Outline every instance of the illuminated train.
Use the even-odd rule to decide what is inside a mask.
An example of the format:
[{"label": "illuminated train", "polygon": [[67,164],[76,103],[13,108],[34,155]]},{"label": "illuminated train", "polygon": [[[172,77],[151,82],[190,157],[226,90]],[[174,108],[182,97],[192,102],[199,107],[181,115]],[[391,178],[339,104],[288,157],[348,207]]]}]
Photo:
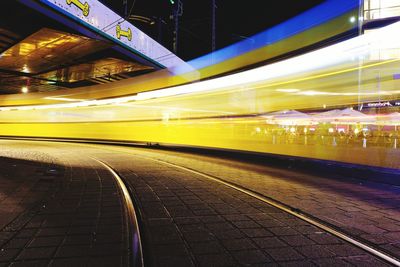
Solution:
[{"label": "illuminated train", "polygon": [[127,96],[90,100],[84,99],[70,103],[4,106],[0,110],[0,135],[5,136],[65,138],[78,139],[111,140],[180,145],[265,153],[388,168],[398,171],[400,167],[400,35],[400,21],[371,32],[307,53],[256,68],[222,77],[138,93]]}]

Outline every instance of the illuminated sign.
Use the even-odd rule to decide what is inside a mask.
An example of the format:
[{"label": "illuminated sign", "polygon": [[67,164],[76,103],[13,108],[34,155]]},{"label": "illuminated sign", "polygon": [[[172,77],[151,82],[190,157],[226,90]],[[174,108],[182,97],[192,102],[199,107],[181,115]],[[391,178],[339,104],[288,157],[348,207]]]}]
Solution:
[{"label": "illuminated sign", "polygon": [[130,23],[104,5],[97,0],[41,0],[41,2],[60,12],[68,16],[78,20],[87,26],[108,37],[113,39],[118,42],[140,54],[145,58],[147,58],[165,67],[169,68],[185,66],[189,67],[190,66],[181,59]]},{"label": "illuminated sign", "polygon": [[400,106],[400,101],[387,101],[383,102],[375,102],[367,103],[366,106],[369,107],[385,107]]},{"label": "illuminated sign", "polygon": [[121,29],[120,25],[118,24],[116,27],[116,35],[118,39],[121,39],[121,35],[122,36],[126,37],[130,42],[132,39],[132,32],[130,28],[129,28],[126,30],[125,31]]},{"label": "illuminated sign", "polygon": [[66,0],[67,4],[69,5],[73,4],[79,8],[81,11],[82,9],[82,13],[84,16],[88,16],[89,12],[89,4],[87,2],[83,3],[78,0]]}]

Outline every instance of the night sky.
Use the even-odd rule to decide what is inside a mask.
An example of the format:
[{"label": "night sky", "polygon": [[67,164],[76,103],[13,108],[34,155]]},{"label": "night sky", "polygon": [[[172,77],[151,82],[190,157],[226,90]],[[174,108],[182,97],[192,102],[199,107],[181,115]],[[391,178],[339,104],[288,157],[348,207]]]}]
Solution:
[{"label": "night sky", "polygon": [[[285,0],[273,1],[274,6],[268,6],[272,1],[263,0],[253,1],[223,0],[217,0],[216,29],[216,45],[218,49],[246,38],[286,20],[311,8],[325,1],[322,0],[309,0],[305,1],[293,0]],[[211,11],[211,0],[196,1],[192,0],[181,0],[183,3],[183,15],[180,20],[178,51],[178,56],[185,60],[189,60],[211,52],[211,25],[212,20]],[[172,51],[174,21],[169,18],[174,10],[169,0],[128,0],[128,14],[137,15],[155,18],[156,24],[152,25],[137,21],[131,21],[134,25]],[[122,16],[124,13],[123,0],[100,0]],[[133,8],[131,9],[133,1],[135,2]]]}]

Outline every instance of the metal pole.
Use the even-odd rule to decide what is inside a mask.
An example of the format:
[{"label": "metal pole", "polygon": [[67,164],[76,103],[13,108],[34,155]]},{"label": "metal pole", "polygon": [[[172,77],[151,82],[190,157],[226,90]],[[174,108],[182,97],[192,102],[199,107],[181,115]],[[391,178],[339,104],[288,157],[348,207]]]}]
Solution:
[{"label": "metal pole", "polygon": [[212,52],[214,52],[216,48],[216,7],[216,0],[212,0]]},{"label": "metal pole", "polygon": [[[358,60],[358,110],[361,111],[363,107],[362,98],[361,100],[362,82],[362,70],[363,60],[364,59],[360,58]],[[362,35],[363,31],[364,17],[363,19],[364,13],[364,0],[359,0],[359,8],[357,25],[358,27],[358,34],[359,36]]]},{"label": "metal pole", "polygon": [[175,54],[177,55],[178,51],[178,44],[179,22],[179,17],[182,16],[183,12],[183,5],[181,1],[182,0],[178,0],[174,11],[175,27],[174,32],[173,49]]},{"label": "metal pole", "polygon": [[[179,16],[177,15],[178,11],[178,7],[176,7],[175,10],[174,14],[175,22],[174,31],[173,46],[173,50],[176,56],[178,49],[178,36],[179,20]],[[177,6],[179,5],[178,3]],[[179,4],[179,1],[178,2]]]},{"label": "metal pole", "polygon": [[162,27],[163,27],[162,23],[164,22],[161,17],[159,17],[157,18],[158,22],[158,30],[157,39],[159,43],[162,43]]},{"label": "metal pole", "polygon": [[127,0],[123,0],[124,12],[124,14],[125,20],[128,16],[128,4]]}]

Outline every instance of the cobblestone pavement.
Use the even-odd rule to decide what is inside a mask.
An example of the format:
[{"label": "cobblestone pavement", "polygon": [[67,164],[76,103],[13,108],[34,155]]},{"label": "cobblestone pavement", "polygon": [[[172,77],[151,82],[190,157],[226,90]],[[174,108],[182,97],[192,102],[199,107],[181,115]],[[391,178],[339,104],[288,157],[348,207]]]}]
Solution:
[{"label": "cobblestone pavement", "polygon": [[77,156],[78,150],[72,154],[68,153],[68,145],[61,149],[56,149],[49,145],[38,144],[26,142],[21,143],[0,141],[0,162],[1,166],[0,189],[1,220],[0,237],[0,266],[127,266],[128,249],[123,218],[122,206],[117,188],[113,177],[105,170],[99,166],[95,166],[93,161],[84,156]]},{"label": "cobblestone pavement", "polygon": [[[190,153],[167,151],[160,152],[156,150],[146,149],[139,149],[141,154],[156,159],[176,164],[214,176],[237,184],[282,202],[290,206],[304,211],[336,226],[348,233],[363,239],[400,258],[400,186],[378,183],[344,176],[338,176],[334,179],[327,178],[286,169],[270,167],[266,161],[264,167],[259,164],[246,163],[242,161],[218,158]],[[138,148],[134,149],[128,148],[119,148],[117,150],[137,153]]]},{"label": "cobblestone pavement", "polygon": [[[352,198],[352,194],[347,194],[345,183],[349,186],[352,182],[327,180],[321,183],[300,173],[295,174],[288,172],[226,160],[188,154],[132,148],[42,142],[0,141],[0,156],[8,149],[21,151],[20,159],[30,151],[37,151],[55,158],[60,173],[54,188],[48,188],[54,195],[36,211],[32,209],[25,223],[15,227],[1,245],[0,266],[57,266],[127,266],[127,254],[125,219],[119,193],[111,176],[105,169],[95,163],[92,158],[99,159],[111,166],[129,184],[139,216],[146,266],[389,266],[367,253],[303,221],[245,194],[187,171],[163,164],[143,157],[158,158],[243,184],[262,193],[274,192],[273,197],[291,201],[296,196],[298,204],[310,198],[323,204],[325,200],[324,192],[329,192],[328,199]],[[365,196],[378,190],[368,186]],[[342,201],[334,207],[341,211]],[[7,232],[7,226],[1,230],[0,235]]]}]

